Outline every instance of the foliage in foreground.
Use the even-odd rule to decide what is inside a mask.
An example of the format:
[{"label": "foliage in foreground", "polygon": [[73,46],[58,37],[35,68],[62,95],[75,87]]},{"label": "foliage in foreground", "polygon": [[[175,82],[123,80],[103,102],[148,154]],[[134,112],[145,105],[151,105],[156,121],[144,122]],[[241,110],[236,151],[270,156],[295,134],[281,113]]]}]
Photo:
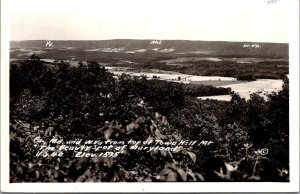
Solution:
[{"label": "foliage in foreground", "polygon": [[[267,101],[255,93],[248,102],[234,94],[230,103],[208,100],[204,101],[196,99],[192,96],[186,95],[184,86],[179,84],[141,79],[123,75],[116,78],[95,62],[89,62],[87,66],[81,65],[77,68],[72,68],[63,62],[57,67],[47,67],[35,55],[19,67],[15,66],[11,68],[10,79],[10,172],[11,182],[72,182],[151,181],[289,181],[288,140],[289,120],[288,116],[289,108],[288,104],[289,100],[288,80],[286,80],[282,91],[270,95]],[[126,141],[131,139],[142,141],[150,139],[168,141],[193,140],[209,140],[215,142],[209,146],[189,146],[176,152],[157,151],[149,152],[129,150],[115,158],[77,158],[67,154],[63,157],[46,158],[36,157],[33,147],[33,139],[39,136],[47,141],[55,137],[59,139],[74,139],[78,138],[104,140]],[[269,149],[269,154],[263,155],[263,148]]]}]

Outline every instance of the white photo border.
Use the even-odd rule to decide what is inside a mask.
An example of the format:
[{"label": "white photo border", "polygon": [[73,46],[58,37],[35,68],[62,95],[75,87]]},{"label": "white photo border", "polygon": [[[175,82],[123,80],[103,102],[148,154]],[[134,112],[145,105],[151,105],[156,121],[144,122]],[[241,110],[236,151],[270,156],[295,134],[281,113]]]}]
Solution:
[{"label": "white photo border", "polygon": [[299,0],[289,0],[290,19],[289,38],[289,58],[290,100],[290,182],[279,183],[271,182],[213,182],[181,183],[177,182],[173,183],[9,183],[9,40],[10,42],[9,25],[8,0],[2,0],[1,5],[1,191],[4,192],[90,192],[172,192],[176,193],[187,192],[299,192]]}]

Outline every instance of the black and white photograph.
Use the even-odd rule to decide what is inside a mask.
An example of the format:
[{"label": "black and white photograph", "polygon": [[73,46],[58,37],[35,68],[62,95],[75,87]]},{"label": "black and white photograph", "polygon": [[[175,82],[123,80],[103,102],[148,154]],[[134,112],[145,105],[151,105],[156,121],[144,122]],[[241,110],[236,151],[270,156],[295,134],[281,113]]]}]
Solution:
[{"label": "black and white photograph", "polygon": [[2,16],[1,80],[1,191],[22,191],[43,192],[62,191],[106,192],[110,191],[161,192],[174,191],[212,192],[241,191],[299,191],[299,33],[299,28],[299,17],[299,0],[136,0],[4,0],[2,6]]}]

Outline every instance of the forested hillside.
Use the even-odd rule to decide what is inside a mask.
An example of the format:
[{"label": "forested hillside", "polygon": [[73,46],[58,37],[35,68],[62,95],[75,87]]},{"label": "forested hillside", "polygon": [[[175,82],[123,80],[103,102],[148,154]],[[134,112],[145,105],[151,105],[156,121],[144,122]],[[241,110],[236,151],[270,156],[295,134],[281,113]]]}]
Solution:
[{"label": "forested hillside", "polygon": [[[224,88],[215,88],[211,86],[194,86],[162,81],[156,79],[148,80],[144,77],[133,77],[126,75],[115,76],[94,61],[89,61],[86,65],[81,63],[78,67],[72,67],[66,62],[62,61],[57,65],[46,64],[34,55],[19,65],[11,64],[10,73],[10,182],[112,182],[125,181],[129,182],[152,181],[289,181],[289,81],[285,79],[282,91],[269,95],[268,101],[254,93],[248,102],[233,93],[231,102],[197,99],[198,96],[229,94],[231,90]],[[129,141],[161,140],[165,142],[188,140],[186,141],[202,140],[213,141],[210,146],[187,146],[175,152],[160,150],[148,152],[140,150],[129,150],[115,157],[75,157],[71,152],[61,157],[38,157],[34,148],[34,140],[37,136],[46,140],[57,139],[71,140],[83,138],[96,140]]]}]

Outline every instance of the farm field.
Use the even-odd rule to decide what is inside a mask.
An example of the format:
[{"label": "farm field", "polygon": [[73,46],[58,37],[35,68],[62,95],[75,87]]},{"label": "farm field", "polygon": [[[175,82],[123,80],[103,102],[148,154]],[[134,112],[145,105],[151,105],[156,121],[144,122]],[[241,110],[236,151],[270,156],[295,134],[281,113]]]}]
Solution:
[{"label": "farm field", "polygon": [[[223,85],[222,87],[230,87],[232,91],[240,95],[242,99],[243,98],[244,98],[249,101],[251,93],[252,94],[258,92],[259,94],[260,95],[265,97],[273,92],[277,92],[281,90],[282,88],[283,81],[282,80],[262,79],[261,80],[251,81],[252,82],[239,83],[235,84]],[[197,97],[200,99],[212,99],[217,100],[228,101],[232,100],[230,95],[220,95],[218,96],[209,96]],[[216,86],[219,87],[220,87],[220,86]]]},{"label": "farm field", "polygon": [[[114,71],[114,68],[112,69],[109,68],[110,72],[115,74],[120,75],[124,73],[134,76],[146,76],[148,80],[154,78],[162,80],[177,82],[188,84],[205,85],[209,85],[219,87],[231,88],[231,90],[247,100],[251,99],[250,98],[250,94],[258,92],[263,96],[265,96],[273,92],[277,92],[282,89],[283,80],[265,79],[261,79],[254,81],[237,81],[236,78],[231,77],[209,76],[197,76],[182,74],[178,73],[178,74],[157,73],[153,73],[141,72],[137,73],[132,71]],[[231,101],[231,95],[221,95],[219,96],[207,96],[199,97],[199,99],[208,99],[206,98],[225,101]]]},{"label": "farm field", "polygon": [[216,96],[206,96],[198,97],[198,99],[206,100],[207,99],[222,101],[230,101],[232,97],[230,96],[232,95],[218,95]]},{"label": "farm field", "polygon": [[219,86],[225,86],[233,84],[244,83],[248,81],[232,80],[234,81],[221,80],[223,81],[217,80],[212,80],[210,81],[190,81],[189,84],[193,84],[197,85],[202,84],[200,85],[205,85],[216,86],[214,87]]},{"label": "farm field", "polygon": [[[231,90],[247,100],[249,100],[251,94],[258,92],[260,95],[265,97],[273,92],[277,92],[282,89],[283,80],[277,79],[279,80],[273,79],[259,79],[255,81],[240,81],[235,78],[231,77],[211,76],[196,76],[178,73],[174,72],[169,73],[166,70],[165,73],[158,73],[138,72],[138,73],[131,69],[122,71],[115,71],[116,67],[106,67],[110,72],[116,75],[120,75],[124,73],[133,76],[146,76],[148,80],[153,78],[161,80],[176,82],[187,84],[204,85],[209,85],[217,87],[231,88]],[[210,99],[226,101],[231,101],[231,95],[219,95],[217,96],[207,96],[197,97],[200,99]]]},{"label": "farm field", "polygon": [[166,65],[172,65],[177,64],[184,63],[188,64],[188,62],[201,61],[221,62],[226,61],[230,62],[245,63],[254,63],[263,62],[267,60],[270,61],[274,62],[275,61],[283,61],[283,59],[270,59],[251,57],[252,58],[247,57],[243,58],[233,58],[227,57],[229,58],[219,57],[180,57],[176,58],[167,60],[160,61],[166,63]]},{"label": "farm field", "polygon": [[232,81],[236,80],[235,78],[231,77],[212,76],[196,76],[184,74],[179,74],[181,73],[175,74],[157,73],[139,72],[138,73],[131,71],[116,71],[112,70],[111,73],[117,74],[119,75],[124,73],[127,74],[134,76],[145,76],[148,78],[157,78],[162,80],[173,81],[181,81],[187,83],[193,82],[210,81],[231,81],[232,84]]}]

